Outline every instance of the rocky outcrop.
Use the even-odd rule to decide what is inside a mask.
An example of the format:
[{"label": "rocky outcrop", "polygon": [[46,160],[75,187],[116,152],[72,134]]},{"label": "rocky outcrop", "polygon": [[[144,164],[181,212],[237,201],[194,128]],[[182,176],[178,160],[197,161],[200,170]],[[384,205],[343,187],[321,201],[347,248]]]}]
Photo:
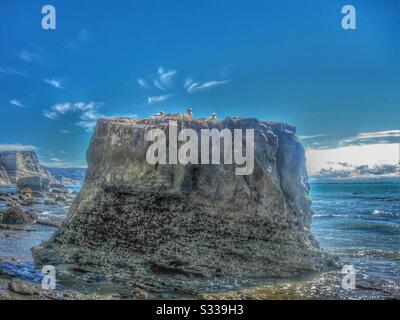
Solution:
[{"label": "rocky outcrop", "polygon": [[36,218],[36,217],[33,213],[29,212],[24,212],[21,207],[17,206],[10,207],[7,211],[1,212],[1,218],[2,216],[1,222],[5,224],[24,224],[33,222]]},{"label": "rocky outcrop", "polygon": [[[39,184],[46,186],[48,181],[51,182],[56,182],[47,168],[41,165],[35,151],[31,150],[25,151],[0,151],[0,184],[17,183],[21,180],[20,184],[23,188],[27,187],[33,190],[37,190],[39,180],[44,182]],[[33,181],[33,185],[29,185],[29,181]],[[40,191],[47,190],[42,188]]]},{"label": "rocky outcrop", "polygon": [[177,123],[180,128],[192,128],[198,132],[202,129],[255,129],[255,151],[254,172],[247,176],[237,176],[233,165],[149,165],[145,156],[149,142],[145,141],[146,132],[154,127],[168,132],[168,117],[160,119],[103,119],[98,121],[87,155],[89,166],[84,185],[71,207],[67,219],[50,240],[33,249],[34,256],[38,264],[77,264],[103,271],[109,279],[154,291],[177,290],[188,292],[196,291],[218,281],[291,276],[326,268],[333,260],[322,251],[310,231],[310,225],[312,213],[308,196],[309,189],[303,148],[295,136],[295,128],[286,124],[266,122],[253,119],[242,119],[230,118],[219,121],[180,118]]},{"label": "rocky outcrop", "polygon": [[50,187],[50,183],[51,181],[50,179],[46,177],[36,176],[28,176],[24,177],[20,177],[17,182],[17,186],[19,190],[24,190],[22,189],[28,188],[32,190],[33,191],[38,191],[40,192],[45,191],[49,191]]}]

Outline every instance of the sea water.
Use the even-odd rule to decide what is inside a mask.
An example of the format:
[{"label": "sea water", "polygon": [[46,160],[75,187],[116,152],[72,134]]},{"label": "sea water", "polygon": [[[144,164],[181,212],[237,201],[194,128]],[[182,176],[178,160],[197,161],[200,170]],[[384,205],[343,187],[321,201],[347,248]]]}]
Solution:
[{"label": "sea water", "polygon": [[[357,280],[376,281],[384,281],[400,286],[400,180],[394,181],[315,183],[311,183],[312,206],[314,213],[312,221],[312,230],[322,248],[339,257],[339,261],[344,264],[354,265],[357,275]],[[30,249],[48,239],[56,229],[52,227],[39,225],[33,225],[24,230],[0,230],[0,268],[8,274],[21,277],[27,280],[37,282],[39,270],[35,270]],[[41,217],[60,221],[66,217],[69,207],[50,206],[42,204],[37,204],[34,209],[38,210]],[[0,191],[16,192],[15,186],[0,186]],[[70,192],[79,191],[80,186],[70,186]],[[6,203],[0,201],[0,207],[6,208]],[[338,283],[336,288],[327,290],[340,290]],[[265,292],[266,287],[261,287],[261,292]],[[12,260],[19,261],[17,266]],[[374,298],[374,295],[362,297]],[[275,292],[272,297],[276,296]]]},{"label": "sea water", "polygon": [[338,256],[341,262],[354,266],[357,274],[357,279],[386,280],[400,284],[400,179],[391,181],[350,182],[332,183],[311,183],[311,192],[313,202],[312,207],[315,212],[312,223],[312,231],[323,248]]}]

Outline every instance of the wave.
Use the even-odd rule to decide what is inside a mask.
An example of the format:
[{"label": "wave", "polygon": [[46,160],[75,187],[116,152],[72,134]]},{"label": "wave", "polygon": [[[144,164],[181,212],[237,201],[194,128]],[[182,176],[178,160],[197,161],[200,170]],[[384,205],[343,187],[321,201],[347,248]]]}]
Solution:
[{"label": "wave", "polygon": [[400,214],[398,213],[394,213],[385,211],[381,211],[381,210],[376,209],[371,212],[371,215],[385,217],[395,217],[400,216]]}]

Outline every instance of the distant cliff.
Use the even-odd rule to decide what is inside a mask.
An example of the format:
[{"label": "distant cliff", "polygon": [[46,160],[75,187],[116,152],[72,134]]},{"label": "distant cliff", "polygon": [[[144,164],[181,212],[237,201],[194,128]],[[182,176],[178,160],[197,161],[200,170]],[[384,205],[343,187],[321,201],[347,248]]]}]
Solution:
[{"label": "distant cliff", "polygon": [[193,165],[149,164],[146,160],[146,151],[150,143],[145,141],[146,133],[151,129],[168,130],[168,117],[156,119],[102,119],[98,121],[87,155],[89,166],[84,186],[72,205],[67,220],[51,239],[33,250],[37,264],[66,264],[79,265],[94,272],[101,270],[111,280],[155,291],[166,290],[197,291],[205,281],[209,284],[216,279],[266,278],[292,276],[315,270],[321,270],[332,263],[331,258],[321,250],[310,230],[312,213],[308,194],[309,188],[303,148],[295,136],[295,128],[286,124],[247,119],[230,118],[220,121],[192,119],[185,118],[178,120],[178,128],[191,128],[198,132],[202,129],[255,129],[255,149],[254,172],[247,176],[237,176],[233,165]]},{"label": "distant cliff", "polygon": [[65,185],[74,185],[83,184],[86,172],[86,168],[56,168],[50,167],[52,168],[48,168],[48,170],[56,180],[60,182]]},{"label": "distant cliff", "polygon": [[23,177],[38,176],[52,180],[51,174],[45,167],[40,164],[36,152],[31,150],[26,151],[0,151],[0,183],[17,183],[18,179]]}]

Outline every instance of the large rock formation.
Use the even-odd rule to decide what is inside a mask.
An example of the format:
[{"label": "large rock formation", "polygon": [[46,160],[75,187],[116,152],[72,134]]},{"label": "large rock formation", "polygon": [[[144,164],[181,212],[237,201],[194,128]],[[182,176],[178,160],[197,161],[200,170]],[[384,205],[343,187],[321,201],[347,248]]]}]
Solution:
[{"label": "large rock formation", "polygon": [[168,132],[168,117],[160,119],[103,119],[98,121],[87,155],[89,167],[83,188],[71,207],[67,219],[51,239],[32,251],[38,263],[83,265],[87,269],[102,270],[109,279],[156,291],[172,289],[184,291],[197,290],[216,280],[280,277],[297,275],[327,267],[332,261],[319,247],[310,230],[312,212],[308,195],[309,190],[303,148],[295,136],[295,128],[286,124],[265,122],[254,119],[227,119],[220,121],[181,118],[178,122],[179,127],[192,128],[199,132],[203,128],[255,129],[255,155],[254,172],[247,176],[235,175],[235,165],[149,165],[145,156],[149,143],[145,141],[146,131],[156,127]]},{"label": "large rock formation", "polygon": [[[24,178],[31,177],[29,178],[38,177],[41,179],[49,179],[50,181],[54,181],[53,177],[46,167],[42,166],[39,162],[38,158],[35,151],[31,150],[24,151],[0,151],[0,184],[11,183],[16,184],[20,178]],[[31,187],[26,185],[24,186]]]}]

